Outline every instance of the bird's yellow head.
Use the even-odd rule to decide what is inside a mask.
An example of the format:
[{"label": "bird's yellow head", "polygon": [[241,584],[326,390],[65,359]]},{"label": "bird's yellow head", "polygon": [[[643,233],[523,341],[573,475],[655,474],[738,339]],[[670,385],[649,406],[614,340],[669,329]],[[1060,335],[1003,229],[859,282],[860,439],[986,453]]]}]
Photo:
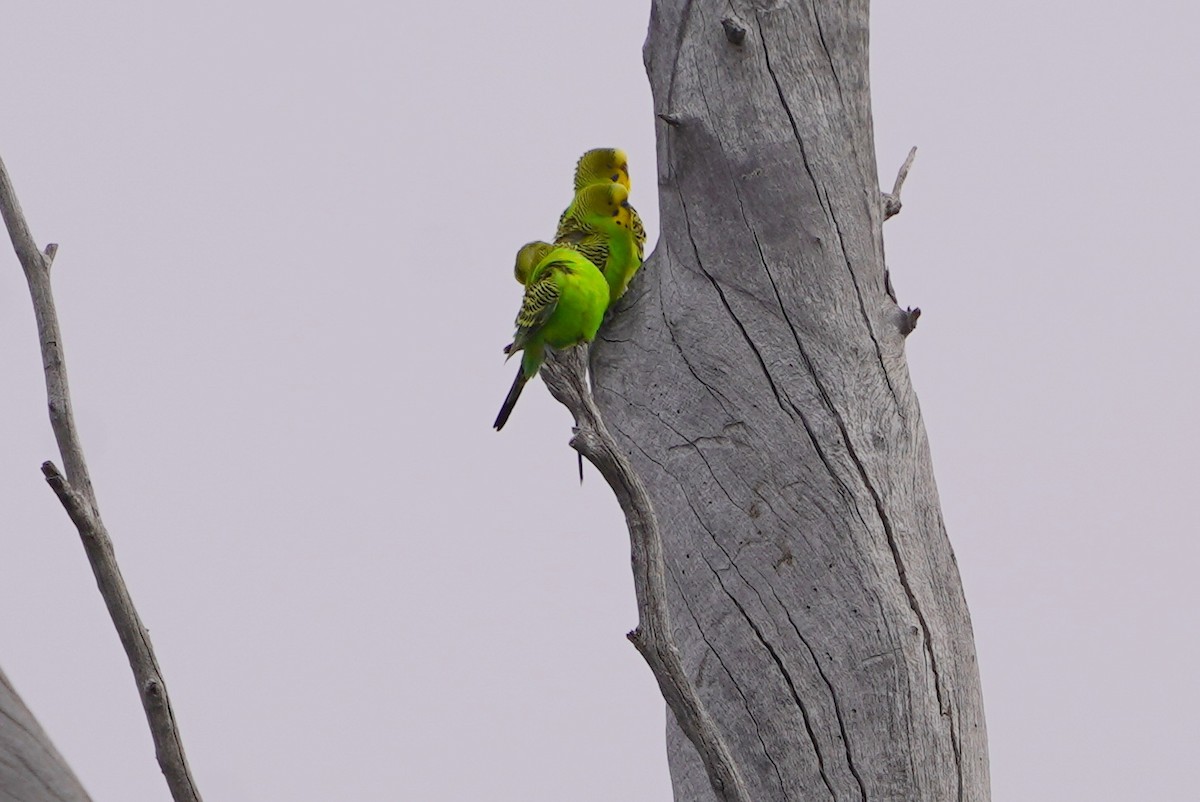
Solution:
[{"label": "bird's yellow head", "polygon": [[632,230],[632,213],[628,203],[629,190],[619,183],[611,182],[585,186],[577,192],[575,204],[577,209],[586,220],[599,227],[606,229],[618,228]]},{"label": "bird's yellow head", "polygon": [[514,269],[514,275],[517,281],[523,285],[527,284],[534,269],[548,254],[558,246],[542,241],[532,241],[521,247],[517,254]]},{"label": "bird's yellow head", "polygon": [[575,173],[574,186],[576,192],[588,185],[600,183],[619,183],[628,190],[630,186],[627,156],[623,150],[615,148],[599,148],[587,151],[578,160]]}]

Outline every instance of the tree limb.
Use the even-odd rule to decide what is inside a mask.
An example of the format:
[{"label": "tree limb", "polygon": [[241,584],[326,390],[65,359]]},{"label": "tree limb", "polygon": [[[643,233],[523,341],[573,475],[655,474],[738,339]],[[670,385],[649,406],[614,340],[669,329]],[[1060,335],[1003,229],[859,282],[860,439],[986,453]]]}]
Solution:
[{"label": "tree limb", "polygon": [[586,347],[550,352],[540,372],[551,394],[572,413],[576,430],[569,444],[598,469],[613,490],[625,515],[631,542],[631,557],[639,619],[637,627],[627,635],[651,668],[667,704],[700,755],[716,796],[724,802],[750,802],[751,798],[740,771],[685,670],[679,651],[672,641],[662,543],[656,515],[645,487],[605,426],[586,380]]},{"label": "tree limb", "polygon": [[921,309],[918,307],[911,307],[901,310],[897,307],[899,318],[898,326],[902,335],[906,337],[916,328],[917,322],[921,314]]},{"label": "tree limb", "polygon": [[917,149],[914,145],[899,170],[891,193],[883,193],[884,220],[889,219],[899,213],[902,207],[900,193],[916,155]]},{"label": "tree limb", "polygon": [[157,758],[175,802],[200,802],[201,797],[192,777],[165,686],[148,633],[140,620],[120,571],[110,539],[100,517],[97,502],[73,416],[59,326],[50,283],[50,268],[58,246],[53,244],[39,251],[27,224],[4,165],[0,159],[0,210],[30,287],[42,353],[51,424],[65,468],[65,477],[52,462],[42,463],[43,474],[77,528],[97,583],[132,668],[154,742]]}]

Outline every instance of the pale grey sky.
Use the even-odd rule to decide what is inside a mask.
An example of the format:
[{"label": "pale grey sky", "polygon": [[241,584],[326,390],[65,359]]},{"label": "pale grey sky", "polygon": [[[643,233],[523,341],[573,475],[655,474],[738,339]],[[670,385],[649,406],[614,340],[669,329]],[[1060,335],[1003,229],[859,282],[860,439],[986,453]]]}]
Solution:
[{"label": "pale grey sky", "polygon": [[[383,3],[23,4],[7,9],[0,35],[0,147],[38,241],[62,244],[54,271],[80,428],[124,572],[156,642],[199,784],[209,800],[669,800],[661,704],[650,673],[622,635],[635,621],[626,539],[616,504],[595,473],[578,488],[566,414],[534,383],[501,435],[489,428],[512,376],[501,355],[519,295],[509,271],[517,245],[549,233],[568,196],[574,158],[588,146],[621,145],[631,154],[633,199],[656,236],[654,121],[640,56],[649,2],[436,5],[419,10]],[[1200,713],[1199,533],[1193,508],[1198,471],[1195,190],[1200,178],[1196,4],[1170,1],[1145,9],[1070,0],[1053,4],[875,3],[872,27],[876,140],[886,187],[911,143],[921,147],[899,216],[886,225],[888,259],[900,300],[926,312],[907,350],[978,639],[997,801],[1191,802]],[[29,298],[15,257],[0,248],[0,663],[97,800],[166,799],[132,680],[74,532],[37,468],[53,451]]]}]

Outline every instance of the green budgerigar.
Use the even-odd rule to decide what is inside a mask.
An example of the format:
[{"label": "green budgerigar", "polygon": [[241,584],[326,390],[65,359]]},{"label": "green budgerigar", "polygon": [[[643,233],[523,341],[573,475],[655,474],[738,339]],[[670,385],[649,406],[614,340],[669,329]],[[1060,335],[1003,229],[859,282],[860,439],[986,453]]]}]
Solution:
[{"label": "green budgerigar", "polygon": [[[629,181],[626,156],[623,150],[607,148],[588,150],[577,162],[574,179],[574,189],[576,193],[587,185],[598,184],[619,183],[628,191]],[[553,245],[539,240],[527,244],[518,251],[514,268],[514,276],[520,284],[525,285],[533,269]],[[560,218],[557,232],[561,235],[569,224],[566,216],[571,210],[570,206]],[[603,270],[606,253],[593,250],[593,256],[600,256],[599,266]],[[557,244],[570,246],[570,243],[560,242]],[[636,217],[636,213],[631,210],[631,217]]]},{"label": "green budgerigar", "polygon": [[577,192],[572,203],[562,215],[555,238],[556,243],[573,246],[601,269],[609,285],[611,302],[621,296],[641,262],[641,251],[633,229],[632,210],[628,204],[628,191],[622,184],[612,182],[585,186]]},{"label": "green budgerigar", "polygon": [[[613,301],[621,297],[642,264],[643,253],[646,248],[646,229],[636,211],[629,203],[629,159],[620,148],[595,148],[584,153],[575,165],[575,198],[559,219],[554,242],[575,244],[595,262],[605,274]],[[582,190],[588,186],[618,184],[626,190],[625,208],[629,210],[629,226],[618,232],[607,232],[589,225],[576,214]]]},{"label": "green budgerigar", "polygon": [[517,254],[514,267],[514,275],[517,281],[523,285],[527,284],[530,275],[534,269],[545,257],[551,251],[558,247],[572,247],[565,245],[561,246],[541,241],[532,241],[521,247]]},{"label": "green budgerigar", "polygon": [[[644,226],[639,215],[626,199],[625,206],[629,212],[629,229],[632,233],[632,249],[620,244],[618,248],[619,257],[609,264],[610,237],[615,236],[627,239],[628,235],[621,231],[608,231],[606,227],[590,224],[578,214],[581,210],[578,194],[583,188],[598,184],[620,183],[628,192],[630,185],[627,158],[624,151],[616,148],[599,148],[586,151],[577,162],[574,177],[576,197],[560,217],[555,238],[556,244],[576,247],[585,252],[610,280],[610,300],[615,300],[624,291],[643,259],[646,236]],[[518,252],[513,275],[523,286],[541,254],[532,247],[539,243],[530,243]],[[627,251],[636,255],[629,257],[623,256]]]},{"label": "green budgerigar", "polygon": [[[631,184],[628,167],[628,158],[623,150],[616,148],[597,148],[585,152],[577,162],[574,178],[574,188],[575,192],[591,184],[612,182],[622,184],[626,189],[631,191]],[[640,260],[646,239],[645,229],[640,217],[634,208],[630,206],[632,225]]]},{"label": "green budgerigar", "polygon": [[545,347],[566,348],[592,341],[602,321],[609,302],[609,285],[596,265],[575,249],[534,242],[522,248],[522,253],[528,249],[530,258],[540,252],[541,257],[529,272],[521,308],[517,316],[514,340],[504,351],[510,356],[523,350],[520,368],[495,421],[494,428],[499,431],[506,423],[526,383],[537,374],[544,359]]}]

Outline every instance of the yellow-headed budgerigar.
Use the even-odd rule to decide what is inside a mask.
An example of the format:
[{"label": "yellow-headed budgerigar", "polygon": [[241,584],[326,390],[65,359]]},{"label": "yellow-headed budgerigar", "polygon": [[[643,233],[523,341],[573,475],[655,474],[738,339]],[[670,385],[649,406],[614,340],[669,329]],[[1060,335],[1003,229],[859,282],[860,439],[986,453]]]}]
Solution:
[{"label": "yellow-headed budgerigar", "polygon": [[[627,190],[631,190],[627,156],[623,150],[615,148],[597,148],[585,152],[577,162],[574,179],[574,190],[577,192],[588,184],[612,182],[622,184]],[[645,229],[640,217],[634,208],[630,206],[632,225],[640,259],[643,252],[646,238]]]},{"label": "yellow-headed budgerigar", "polygon": [[641,253],[633,230],[632,211],[628,204],[628,191],[622,184],[612,182],[587,185],[577,192],[573,201],[561,217],[555,243],[573,246],[601,269],[609,285],[611,302],[621,296],[641,262]]},{"label": "yellow-headed budgerigar", "polygon": [[627,189],[631,188],[626,154],[623,150],[614,148],[597,148],[585,152],[577,162],[574,177],[574,191],[577,192],[585,186],[598,183],[620,183]]},{"label": "yellow-headed budgerigar", "polygon": [[546,243],[531,243],[522,249],[531,259],[540,253],[540,257],[528,273],[522,305],[517,317],[514,341],[504,350],[510,357],[518,351],[523,351],[520,369],[495,421],[494,428],[499,431],[505,425],[526,383],[539,372],[544,356],[545,347],[566,348],[592,341],[602,321],[609,302],[609,285],[598,268],[581,253],[571,247],[556,247]]},{"label": "yellow-headed budgerigar", "polygon": [[[608,278],[613,302],[622,295],[642,263],[646,236],[644,226],[636,210],[626,202],[630,219],[629,233],[620,233],[621,237],[632,237],[632,256],[622,256],[610,263],[607,252],[603,251],[606,238],[593,231],[590,238],[593,242],[583,249],[602,259],[597,263]],[[583,188],[597,184],[618,183],[628,191],[630,187],[627,156],[623,150],[615,148],[597,148],[585,152],[577,162],[574,178],[574,188],[577,195]],[[556,242],[564,241],[579,242],[589,237],[580,231],[578,223],[573,223],[569,218],[575,205],[574,201],[561,216],[555,238]],[[631,250],[622,244],[617,250],[622,254]]]}]

